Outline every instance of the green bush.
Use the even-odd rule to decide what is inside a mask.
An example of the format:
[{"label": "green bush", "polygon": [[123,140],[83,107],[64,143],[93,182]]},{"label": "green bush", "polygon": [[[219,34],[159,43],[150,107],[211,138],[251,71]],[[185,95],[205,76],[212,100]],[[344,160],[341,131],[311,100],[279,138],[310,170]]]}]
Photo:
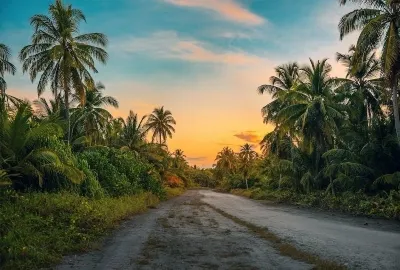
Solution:
[{"label": "green bush", "polygon": [[120,221],[136,213],[145,211],[148,206],[152,206],[158,203],[158,198],[150,193],[145,193],[132,196],[124,196],[117,198],[90,199],[69,193],[29,193],[21,195],[11,191],[2,190],[0,196],[0,269],[37,269],[58,263],[65,254],[88,249],[96,239],[110,229],[115,227]]},{"label": "green bush", "polygon": [[83,182],[81,183],[80,188],[80,194],[87,197],[92,198],[101,198],[105,196],[104,191],[95,175],[90,169],[88,163],[85,159],[78,159],[78,160],[77,164],[79,169],[85,174],[85,178]]},{"label": "green bush", "polygon": [[152,193],[161,197],[165,195],[161,181],[154,172],[152,165],[135,156],[133,153],[112,148],[104,147],[96,147],[85,151],[79,155],[80,159],[85,160],[99,181],[101,186],[109,196],[119,196],[127,194],[135,194],[143,190],[152,192]]}]

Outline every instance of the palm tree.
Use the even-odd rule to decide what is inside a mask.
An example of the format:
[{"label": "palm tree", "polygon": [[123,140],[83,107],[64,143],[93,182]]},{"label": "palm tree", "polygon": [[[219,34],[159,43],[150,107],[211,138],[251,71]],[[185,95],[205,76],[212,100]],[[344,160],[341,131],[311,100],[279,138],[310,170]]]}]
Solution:
[{"label": "palm tree", "polygon": [[87,137],[90,137],[94,139],[94,143],[96,143],[96,138],[101,136],[101,131],[104,131],[109,119],[113,119],[111,113],[102,107],[105,106],[111,106],[117,109],[119,105],[117,100],[113,97],[109,96],[103,96],[102,90],[103,92],[105,90],[105,86],[100,82],[92,89],[86,87],[86,93],[83,97],[79,95],[74,95],[72,100],[80,102],[79,103],[78,107],[71,110],[74,120],[75,120],[72,128],[70,129],[72,134],[76,125],[83,124]]},{"label": "palm tree", "polygon": [[400,3],[396,0],[368,0],[338,0],[342,6],[349,2],[356,3],[365,6],[349,13],[343,16],[339,23],[340,37],[341,39],[350,33],[356,31],[361,30],[356,47],[358,53],[368,52],[378,47],[383,43],[383,48],[381,58],[382,71],[388,84],[392,89],[392,94],[393,110],[395,123],[395,127],[398,140],[400,141],[400,122],[398,102],[398,77],[400,69],[400,34],[399,30],[400,12]]},{"label": "palm tree", "polygon": [[174,156],[173,163],[174,161],[174,166],[178,169],[182,168],[183,166],[187,165],[186,156],[184,153],[184,151],[180,149],[176,149],[172,154],[173,158]]},{"label": "palm tree", "polygon": [[81,10],[75,9],[70,5],[64,5],[62,0],[57,0],[49,6],[49,15],[35,15],[29,20],[34,29],[32,37],[32,44],[25,46],[21,51],[19,56],[21,61],[23,61],[23,72],[29,71],[32,82],[41,73],[40,79],[37,87],[38,97],[44,92],[47,85],[50,84],[53,94],[58,97],[60,87],[64,93],[64,104],[66,105],[65,116],[68,123],[68,131],[67,131],[68,143],[70,140],[70,132],[69,99],[72,89],[81,97],[82,102],[86,93],[84,82],[87,85],[95,85],[89,71],[97,73],[94,58],[103,63],[107,60],[108,56],[104,48],[108,41],[104,34],[99,33],[79,34],[79,28],[81,21],[86,21],[85,17]]},{"label": "palm tree", "polygon": [[362,119],[366,119],[367,126],[370,126],[374,115],[381,115],[381,110],[379,102],[379,92],[377,91],[381,89],[382,78],[379,78],[380,68],[380,64],[376,57],[374,52],[364,53],[357,59],[355,58],[356,48],[353,44],[349,49],[349,54],[345,54],[337,53],[337,61],[343,63],[347,68],[347,74],[345,79],[340,79],[343,88],[346,92],[345,95],[348,100],[347,105],[360,108],[361,104],[361,110],[357,110],[363,113]]},{"label": "palm tree", "polygon": [[136,152],[137,154],[140,152],[140,148],[145,144],[147,131],[144,125],[144,121],[146,121],[147,115],[143,116],[140,120],[137,114],[132,111],[130,111],[128,116],[126,120],[123,124],[123,129],[121,135],[122,144],[128,148],[132,151]]},{"label": "palm tree", "polygon": [[298,131],[302,136],[302,144],[310,153],[314,153],[315,167],[315,174],[318,174],[320,157],[329,147],[333,147],[335,138],[334,134],[338,131],[338,126],[341,120],[345,119],[344,107],[333,100],[335,80],[329,76],[332,67],[324,60],[316,62],[310,60],[311,65],[301,69],[302,80],[294,90],[287,93],[284,97],[289,105],[278,112],[277,117],[278,123],[288,129]]},{"label": "palm tree", "polygon": [[224,147],[217,155],[215,160],[216,162],[216,167],[217,169],[227,173],[231,173],[235,171],[237,166],[237,158],[234,152],[231,148],[227,147]]},{"label": "palm tree", "polygon": [[287,158],[289,157],[291,153],[292,143],[291,138],[286,134],[282,134],[278,128],[276,127],[273,131],[265,135],[260,144],[263,155],[266,156],[270,154],[276,155],[281,158]]},{"label": "palm tree", "polygon": [[105,129],[106,145],[108,146],[112,146],[116,147],[121,145],[121,138],[125,123],[124,119],[120,117],[118,118],[113,118],[108,121]]},{"label": "palm tree", "polygon": [[32,110],[27,103],[23,103],[18,106],[13,117],[9,117],[5,102],[0,102],[0,174],[2,170],[16,188],[24,188],[32,186],[37,187],[42,187],[45,179],[52,179],[52,177],[45,177],[56,174],[61,174],[67,179],[75,183],[80,183],[84,177],[83,173],[74,167],[69,160],[64,160],[64,154],[60,154],[54,149],[48,147],[48,141],[55,137],[58,138],[62,135],[62,129],[57,124],[51,123],[42,123],[31,126],[32,119],[33,115]]},{"label": "palm tree", "polygon": [[148,120],[145,126],[147,131],[152,130],[153,132],[152,139],[152,143],[158,139],[158,144],[165,144],[167,137],[172,138],[172,134],[175,130],[174,126],[176,122],[172,115],[172,113],[168,110],[164,110],[163,106],[153,110],[152,114],[149,115]]},{"label": "palm tree", "polygon": [[60,102],[59,98],[54,99],[49,101],[44,98],[40,98],[32,102],[36,107],[36,113],[39,118],[56,118],[60,116],[63,105],[62,102]]},{"label": "palm tree", "polygon": [[294,86],[297,84],[299,76],[299,69],[298,64],[294,62],[276,67],[275,70],[276,76],[271,76],[269,80],[270,80],[270,84],[262,85],[258,87],[258,92],[261,94],[267,93],[273,96],[272,97],[273,101],[268,104],[262,108],[262,113],[264,117],[264,123],[275,123],[275,118],[278,111],[285,105],[279,97],[283,94],[289,91]]},{"label": "palm tree", "polygon": [[0,44],[0,94],[4,96],[5,96],[5,91],[7,87],[7,85],[5,79],[4,80],[5,73],[9,73],[13,75],[15,74],[16,70],[15,66],[10,62],[9,63],[9,58],[11,54],[10,49],[5,45],[1,43]]},{"label": "palm tree", "polygon": [[257,157],[257,153],[253,150],[253,146],[247,143],[245,145],[241,146],[241,148],[239,154],[240,162],[241,166],[240,167],[243,173],[243,175],[245,179],[246,185],[246,189],[248,189],[248,175],[252,165]]},{"label": "palm tree", "polygon": [[186,156],[184,153],[184,151],[180,149],[176,149],[173,154],[175,158],[185,158]]}]

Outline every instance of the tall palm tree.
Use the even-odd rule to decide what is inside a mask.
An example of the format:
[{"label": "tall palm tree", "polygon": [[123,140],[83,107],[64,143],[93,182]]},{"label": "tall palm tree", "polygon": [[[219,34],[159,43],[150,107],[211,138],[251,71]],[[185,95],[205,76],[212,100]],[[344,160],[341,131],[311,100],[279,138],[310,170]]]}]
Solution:
[{"label": "tall palm tree", "polygon": [[380,64],[374,52],[364,53],[357,59],[355,56],[356,48],[353,44],[349,49],[349,54],[345,54],[337,53],[336,59],[347,67],[347,73],[346,78],[339,80],[343,83],[342,87],[346,92],[345,96],[348,98],[348,106],[362,108],[360,112],[364,113],[362,118],[366,120],[367,125],[371,126],[372,117],[381,114],[381,110],[379,102],[379,91],[382,87],[382,80],[379,76],[380,70]]},{"label": "tall palm tree", "polygon": [[253,150],[253,146],[247,143],[245,145],[241,146],[241,148],[239,154],[240,162],[241,166],[240,167],[243,173],[243,175],[245,179],[246,185],[246,189],[248,189],[248,175],[252,165],[257,157],[257,153]]},{"label": "tall palm tree", "polygon": [[387,82],[392,89],[392,99],[396,133],[400,142],[400,122],[398,102],[398,79],[400,68],[400,34],[399,30],[400,12],[400,2],[397,0],[344,0],[339,0],[341,5],[345,5],[349,2],[353,3],[357,3],[364,6],[353,11],[343,16],[339,23],[340,37],[341,39],[348,34],[355,31],[361,30],[357,45],[357,52],[367,52],[383,44],[383,48],[381,58],[382,70],[385,76]]},{"label": "tall palm tree", "polygon": [[288,91],[297,84],[299,76],[299,66],[296,62],[282,65],[275,68],[276,75],[270,77],[270,84],[262,85],[258,87],[258,92],[261,94],[267,93],[273,96],[272,97],[273,101],[268,104],[262,108],[262,113],[264,117],[264,123],[275,123],[275,118],[278,111],[286,104],[283,104],[281,99],[279,99],[280,96]]},{"label": "tall palm tree", "polygon": [[344,107],[333,100],[334,88],[336,84],[335,80],[329,76],[332,67],[324,60],[315,62],[310,59],[310,65],[301,69],[302,80],[294,90],[287,93],[284,98],[289,105],[278,112],[277,119],[279,123],[289,129],[293,129],[299,132],[302,136],[302,144],[310,153],[314,153],[315,167],[315,173],[318,173],[321,155],[330,147],[334,147],[335,134],[338,130],[340,122],[345,118]]},{"label": "tall palm tree", "polygon": [[141,146],[145,143],[147,131],[145,127],[144,122],[148,115],[144,115],[140,120],[137,114],[132,111],[130,111],[128,116],[124,123],[122,132],[121,137],[123,145],[127,147],[132,151],[139,153]]},{"label": "tall palm tree", "polygon": [[273,131],[265,135],[260,144],[263,155],[266,156],[270,154],[276,155],[281,158],[289,158],[292,146],[292,142],[290,137],[286,134],[281,134],[281,133],[277,127]]},{"label": "tall palm tree", "polygon": [[5,74],[5,73],[9,73],[13,75],[15,74],[16,70],[15,66],[10,62],[9,63],[9,58],[11,55],[10,49],[5,45],[1,43],[0,44],[0,93],[1,95],[5,96],[5,91],[7,87],[7,84],[4,78]]},{"label": "tall palm tree", "polygon": [[173,162],[175,167],[179,169],[186,165],[187,165],[186,156],[184,153],[184,151],[180,149],[176,149],[172,154],[173,158],[174,156]]},{"label": "tall palm tree", "polygon": [[50,84],[54,96],[58,96],[60,87],[63,90],[66,108],[65,112],[68,125],[67,135],[70,142],[70,130],[69,99],[73,89],[77,95],[81,96],[81,100],[85,100],[85,85],[95,85],[89,71],[97,73],[95,65],[95,59],[105,64],[108,57],[107,52],[103,49],[107,44],[107,37],[103,34],[99,33],[79,34],[79,28],[81,21],[86,21],[85,17],[81,10],[72,8],[72,5],[65,5],[61,0],[57,0],[49,6],[49,15],[35,15],[29,20],[34,29],[32,37],[32,44],[25,46],[21,51],[19,56],[21,61],[23,61],[23,72],[29,71],[32,82],[41,73],[37,88],[39,97],[44,91],[47,85]]},{"label": "tall palm tree", "polygon": [[172,113],[168,110],[164,110],[163,106],[153,110],[152,114],[149,115],[148,120],[145,126],[147,131],[152,130],[153,132],[152,138],[152,142],[158,141],[159,144],[165,144],[167,137],[172,138],[172,134],[175,130],[174,126],[176,122],[172,115]]},{"label": "tall palm tree", "polygon": [[107,124],[105,129],[106,145],[115,147],[120,146],[122,133],[124,128],[125,122],[123,118],[119,117],[120,118],[113,118],[109,120]]},{"label": "tall palm tree", "polygon": [[227,147],[224,147],[217,155],[215,160],[216,162],[216,168],[227,173],[230,173],[235,171],[237,167],[237,158],[234,152],[231,148]]},{"label": "tall palm tree", "polygon": [[[113,119],[111,113],[107,110],[102,107],[107,106],[111,106],[117,109],[119,105],[117,100],[113,97],[109,96],[104,96],[102,92],[105,90],[105,86],[99,82],[94,88],[90,88],[86,87],[84,96],[76,95],[73,96],[73,100],[79,102],[78,107],[71,110],[74,119],[74,123],[73,127],[76,125],[83,124],[86,135],[94,140],[94,143],[96,143],[98,138],[101,136],[101,132],[104,131],[109,119]],[[71,132],[74,131],[72,127]]]}]

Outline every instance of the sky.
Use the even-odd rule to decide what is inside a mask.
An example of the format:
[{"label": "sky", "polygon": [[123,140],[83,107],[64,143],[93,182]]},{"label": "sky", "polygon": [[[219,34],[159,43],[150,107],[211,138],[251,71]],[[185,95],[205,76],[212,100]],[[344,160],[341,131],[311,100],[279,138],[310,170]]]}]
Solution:
[{"label": "sky", "polygon": [[[264,135],[272,130],[273,126],[263,124],[261,110],[272,98],[267,95],[258,95],[257,86],[267,83],[276,66],[293,61],[306,65],[310,58],[316,60],[328,58],[333,68],[332,76],[343,76],[346,70],[334,60],[336,52],[346,52],[350,45],[356,42],[357,34],[353,34],[340,41],[337,26],[340,17],[355,7],[340,7],[337,0],[120,0],[63,0],[84,12],[88,23],[81,24],[81,32],[102,32],[108,36],[109,42],[107,49],[109,59],[106,65],[98,64],[99,73],[94,75],[95,81],[101,81],[106,87],[105,94],[113,96],[119,100],[119,109],[108,108],[115,117],[126,117],[130,109],[141,115],[150,114],[155,107],[163,106],[171,111],[177,122],[175,135],[168,142],[169,150],[183,149],[190,163],[203,167],[211,167],[216,155],[225,145],[237,150],[245,143],[254,144],[257,149],[260,141]],[[18,67],[17,76],[6,76],[8,93],[33,100],[37,98],[36,81],[32,83],[28,75],[22,73],[17,54],[23,46],[29,44],[33,30],[29,24],[29,18],[34,14],[45,14],[52,0],[2,0],[0,7],[0,42],[11,47],[13,54],[12,60]]]}]

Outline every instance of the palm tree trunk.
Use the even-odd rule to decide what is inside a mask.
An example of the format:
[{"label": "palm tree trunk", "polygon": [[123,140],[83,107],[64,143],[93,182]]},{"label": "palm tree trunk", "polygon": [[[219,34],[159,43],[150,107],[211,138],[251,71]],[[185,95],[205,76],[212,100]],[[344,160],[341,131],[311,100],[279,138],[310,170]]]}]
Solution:
[{"label": "palm tree trunk", "polygon": [[280,173],[279,177],[278,186],[278,190],[282,189],[281,188],[281,182],[282,174]]},{"label": "palm tree trunk", "polygon": [[398,100],[397,79],[396,79],[392,88],[392,95],[393,109],[395,125],[396,133],[398,141],[400,142],[400,120],[399,113]]},{"label": "palm tree trunk", "polygon": [[333,184],[332,177],[330,177],[331,192],[333,196],[335,196],[334,185]]},{"label": "palm tree trunk", "polygon": [[64,74],[64,93],[65,111],[65,118],[67,122],[67,140],[68,146],[70,143],[70,133],[71,129],[70,125],[70,121],[69,102],[69,91],[67,71],[65,71]]}]

